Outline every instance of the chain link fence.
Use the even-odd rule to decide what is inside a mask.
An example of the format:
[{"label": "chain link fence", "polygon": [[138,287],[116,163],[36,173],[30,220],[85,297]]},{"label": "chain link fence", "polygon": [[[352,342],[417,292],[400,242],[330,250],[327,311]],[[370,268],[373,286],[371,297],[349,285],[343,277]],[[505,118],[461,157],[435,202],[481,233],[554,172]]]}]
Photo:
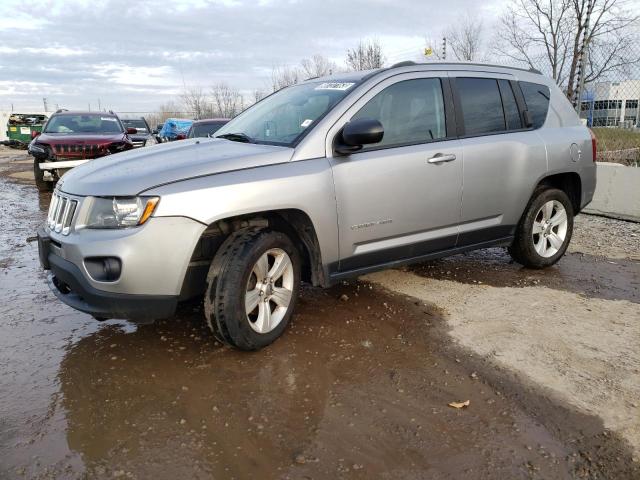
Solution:
[{"label": "chain link fence", "polygon": [[[635,59],[625,62],[618,62],[619,66],[606,71],[595,80],[586,83],[581,94],[580,116],[593,131],[597,137],[597,161],[620,163],[626,165],[640,167],[640,44],[632,47],[636,52],[625,52],[628,59]],[[606,68],[606,61],[615,63],[616,59],[606,58],[606,52],[594,51],[588,55],[593,68]],[[591,72],[587,67],[587,80]]]}]

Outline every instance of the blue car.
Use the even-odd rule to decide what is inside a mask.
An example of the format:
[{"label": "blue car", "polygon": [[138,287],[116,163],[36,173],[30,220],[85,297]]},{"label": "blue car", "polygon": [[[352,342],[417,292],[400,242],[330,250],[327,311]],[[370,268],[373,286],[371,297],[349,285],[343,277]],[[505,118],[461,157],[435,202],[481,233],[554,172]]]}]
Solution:
[{"label": "blue car", "polygon": [[194,120],[173,118],[169,118],[164,122],[163,126],[158,135],[163,142],[185,139],[193,123]]}]

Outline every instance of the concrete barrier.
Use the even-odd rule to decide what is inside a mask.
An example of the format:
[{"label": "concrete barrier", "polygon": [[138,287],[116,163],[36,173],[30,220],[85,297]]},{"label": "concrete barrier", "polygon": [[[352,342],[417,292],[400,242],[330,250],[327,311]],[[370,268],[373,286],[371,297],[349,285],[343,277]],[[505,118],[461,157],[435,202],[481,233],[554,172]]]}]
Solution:
[{"label": "concrete barrier", "polygon": [[584,212],[632,221],[640,222],[640,168],[626,166],[614,163],[597,162],[597,185],[592,202],[585,208]]}]

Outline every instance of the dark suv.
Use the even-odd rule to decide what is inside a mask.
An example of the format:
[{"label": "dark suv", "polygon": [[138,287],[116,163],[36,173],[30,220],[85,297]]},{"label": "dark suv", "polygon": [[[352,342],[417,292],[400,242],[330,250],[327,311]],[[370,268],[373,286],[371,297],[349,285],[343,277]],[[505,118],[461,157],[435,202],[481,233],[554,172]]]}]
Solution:
[{"label": "dark suv", "polygon": [[30,143],[28,147],[29,153],[34,156],[34,175],[37,188],[41,191],[50,191],[61,176],[70,169],[92,159],[132,149],[134,146],[129,134],[137,134],[136,128],[125,128],[118,117],[112,112],[74,112],[63,110],[59,110],[50,117],[43,129]]},{"label": "dark suv", "polygon": [[215,118],[213,119],[206,119],[194,121],[187,135],[187,138],[208,137],[213,136],[214,133],[223,126],[231,120],[227,118]]},{"label": "dark suv", "polygon": [[139,147],[148,146],[158,143],[152,134],[151,129],[144,117],[124,117],[120,116],[120,119],[124,127],[128,129],[132,128],[136,130],[136,133],[131,133],[130,137],[135,148]]}]

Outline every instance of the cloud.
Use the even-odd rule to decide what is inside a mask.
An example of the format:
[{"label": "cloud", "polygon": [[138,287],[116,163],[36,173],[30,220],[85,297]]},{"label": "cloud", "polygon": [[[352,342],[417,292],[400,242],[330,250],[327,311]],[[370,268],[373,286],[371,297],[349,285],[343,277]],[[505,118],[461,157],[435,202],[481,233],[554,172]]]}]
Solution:
[{"label": "cloud", "polygon": [[[444,9],[420,0],[263,0],[256,2],[245,0],[175,0],[169,4],[147,0],[107,0],[100,2],[85,0],[49,0],[45,6],[30,0],[3,0],[6,9],[19,13],[0,20],[0,76],[0,110],[12,103],[25,107],[41,105],[42,96],[47,96],[50,103],[72,108],[86,108],[88,102],[101,104],[115,110],[133,110],[152,109],[172,98],[186,85],[206,88],[220,81],[225,81],[244,91],[267,87],[272,67],[296,63],[319,52],[343,64],[345,50],[365,38],[380,39],[390,63],[418,57],[425,35],[434,36],[464,13],[474,9],[479,16],[494,16],[499,0],[492,0],[481,7],[473,0],[450,0]],[[34,91],[34,97],[30,99],[23,91]]]}]

